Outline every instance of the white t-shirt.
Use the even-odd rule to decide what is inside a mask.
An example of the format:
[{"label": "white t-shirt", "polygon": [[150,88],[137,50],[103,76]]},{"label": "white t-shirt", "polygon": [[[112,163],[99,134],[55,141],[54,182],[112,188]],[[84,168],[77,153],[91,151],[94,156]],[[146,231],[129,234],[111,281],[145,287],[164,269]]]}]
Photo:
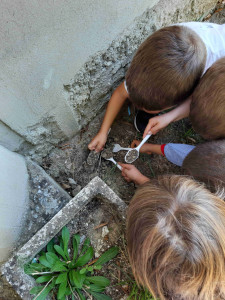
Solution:
[{"label": "white t-shirt", "polygon": [[180,23],[175,25],[177,25],[189,27],[191,29],[201,38],[204,43],[206,47],[207,53],[206,63],[205,68],[203,74],[204,74],[209,67],[215,62],[219,59],[225,56],[225,24],[221,25],[213,23],[201,22],[190,22],[186,23]]},{"label": "white t-shirt", "polygon": [[[201,38],[204,43],[206,47],[207,53],[206,63],[205,68],[203,74],[204,74],[211,65],[219,59],[225,56],[225,24],[220,25],[218,24],[203,22],[189,22],[185,23],[180,23],[171,25],[171,26],[176,25],[189,27],[191,29]],[[126,84],[126,80],[124,83],[125,88],[128,94],[128,90]]]}]

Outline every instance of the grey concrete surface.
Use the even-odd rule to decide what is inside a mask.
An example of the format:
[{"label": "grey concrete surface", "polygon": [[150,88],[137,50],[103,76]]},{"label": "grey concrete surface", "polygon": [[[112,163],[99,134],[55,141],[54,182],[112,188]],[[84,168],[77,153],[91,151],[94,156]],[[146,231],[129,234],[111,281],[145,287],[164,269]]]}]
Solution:
[{"label": "grey concrete surface", "polygon": [[[0,266],[2,261],[6,261],[12,253],[13,253],[25,243],[39,230],[65,205],[72,199],[40,166],[28,159],[26,161],[22,156],[5,149],[0,146],[0,167],[1,171],[0,176]],[[18,299],[18,297],[8,285],[6,280],[2,277],[0,272],[0,300]]]},{"label": "grey concrete surface", "polygon": [[16,245],[16,250],[20,247],[25,243],[39,230],[59,211],[69,202],[71,198],[65,190],[58,184],[39,166],[35,163],[29,159],[27,159],[26,162],[29,179],[28,191],[29,193],[29,202],[27,206],[26,219],[23,227],[21,230],[20,238]]},{"label": "grey concrete surface", "polygon": [[27,205],[29,201],[28,184],[28,174],[24,157],[18,154],[12,152],[5,148],[0,146],[0,217],[0,263],[8,258],[17,242],[20,235],[24,226],[27,209]]},{"label": "grey concrete surface", "polygon": [[73,218],[81,212],[82,208],[86,206],[95,196],[100,195],[104,201],[114,204],[118,211],[125,218],[126,204],[98,177],[96,177],[84,188],[65,206],[43,227],[9,260],[2,266],[1,271],[5,278],[20,296],[24,300],[28,300],[32,299],[28,291],[34,286],[34,280],[25,274],[23,270],[24,264],[30,261],[42,248],[46,246],[49,241]]}]

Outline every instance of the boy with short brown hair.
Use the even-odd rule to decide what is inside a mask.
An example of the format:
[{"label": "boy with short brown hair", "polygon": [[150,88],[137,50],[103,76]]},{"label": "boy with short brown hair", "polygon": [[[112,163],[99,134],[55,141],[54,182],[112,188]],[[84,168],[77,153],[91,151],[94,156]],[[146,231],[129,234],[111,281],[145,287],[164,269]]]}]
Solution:
[{"label": "boy with short brown hair", "polygon": [[[186,97],[191,94],[198,81],[205,71],[211,66],[214,61],[225,55],[225,25],[220,25],[208,23],[192,22],[187,23],[182,23],[165,28],[156,32],[145,42],[140,47],[127,74],[127,82],[120,84],[113,94],[109,102],[101,128],[88,146],[90,150],[101,151],[106,143],[108,131],[121,108],[127,97],[132,101],[137,108],[147,111],[149,113],[157,113],[183,101],[186,101],[168,113],[151,119],[147,115],[143,123],[143,114],[137,115],[136,122],[137,128],[144,133],[144,137],[151,130],[153,134],[167,125],[171,122],[181,119],[189,115],[190,105],[191,99],[182,99],[182,97]],[[154,59],[147,55],[150,48],[150,53]]]},{"label": "boy with short brown hair", "polygon": [[139,48],[132,61],[126,75],[126,86],[129,94],[129,98],[136,108],[154,111],[159,111],[181,103],[192,93],[204,71],[206,60],[206,48],[203,42],[193,30],[185,26],[176,26],[163,27],[145,40]]},{"label": "boy with short brown hair", "polygon": [[203,182],[207,184],[209,183],[213,183],[225,185],[225,140],[215,140],[217,141],[212,141],[197,145],[193,150],[188,153],[184,160],[182,164],[182,168],[186,171],[186,173]]},{"label": "boy with short brown hair", "polygon": [[221,138],[225,138],[225,57],[219,60],[212,65],[207,71],[201,79],[192,96],[192,100],[190,108],[190,120],[195,131],[200,134],[203,138],[211,140]]}]

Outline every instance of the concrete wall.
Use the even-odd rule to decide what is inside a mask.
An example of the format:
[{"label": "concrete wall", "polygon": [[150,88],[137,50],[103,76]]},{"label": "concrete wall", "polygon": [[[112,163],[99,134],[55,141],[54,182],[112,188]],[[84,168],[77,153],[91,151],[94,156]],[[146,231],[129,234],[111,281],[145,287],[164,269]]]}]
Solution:
[{"label": "concrete wall", "polygon": [[83,1],[73,0],[48,0],[44,1],[36,0],[1,0],[0,5],[0,36],[1,40],[0,49],[0,105],[0,144],[7,146],[12,150],[28,153],[35,158],[46,155],[53,145],[77,133],[98,111],[109,98],[112,89],[121,81],[124,76],[126,68],[134,52],[143,40],[156,29],[173,22],[195,20],[215,5],[215,0],[151,0],[87,0]]},{"label": "concrete wall", "polygon": [[7,259],[12,250],[23,227],[25,219],[26,212],[28,208],[28,174],[26,166],[25,159],[20,155],[12,152],[1,146],[0,147],[0,217],[0,263]]}]

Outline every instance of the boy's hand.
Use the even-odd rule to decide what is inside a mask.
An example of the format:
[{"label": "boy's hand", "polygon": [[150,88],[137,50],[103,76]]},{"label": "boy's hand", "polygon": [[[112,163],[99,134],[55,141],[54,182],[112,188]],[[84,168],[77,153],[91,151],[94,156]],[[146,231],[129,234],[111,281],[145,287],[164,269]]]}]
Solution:
[{"label": "boy's hand", "polygon": [[148,178],[141,173],[135,166],[129,164],[125,164],[119,163],[120,166],[121,164],[122,170],[122,175],[125,179],[128,183],[129,182],[133,181],[135,184],[140,185],[144,184],[145,182],[149,181],[149,178]]},{"label": "boy's hand", "polygon": [[96,150],[94,151],[98,152],[102,151],[104,147],[107,140],[107,134],[106,134],[99,132],[92,140],[89,144],[88,146],[89,150]]},{"label": "boy's hand", "polygon": [[155,134],[162,129],[169,125],[172,121],[170,115],[168,115],[167,113],[165,114],[154,117],[149,120],[148,124],[145,129],[143,136],[143,139],[151,130],[152,134]]},{"label": "boy's hand", "polygon": [[[140,152],[143,153],[152,154],[151,150],[150,152],[149,149],[151,144],[146,143],[140,148]],[[142,141],[134,140],[133,140],[131,144],[131,148],[136,148],[141,142]]]}]

